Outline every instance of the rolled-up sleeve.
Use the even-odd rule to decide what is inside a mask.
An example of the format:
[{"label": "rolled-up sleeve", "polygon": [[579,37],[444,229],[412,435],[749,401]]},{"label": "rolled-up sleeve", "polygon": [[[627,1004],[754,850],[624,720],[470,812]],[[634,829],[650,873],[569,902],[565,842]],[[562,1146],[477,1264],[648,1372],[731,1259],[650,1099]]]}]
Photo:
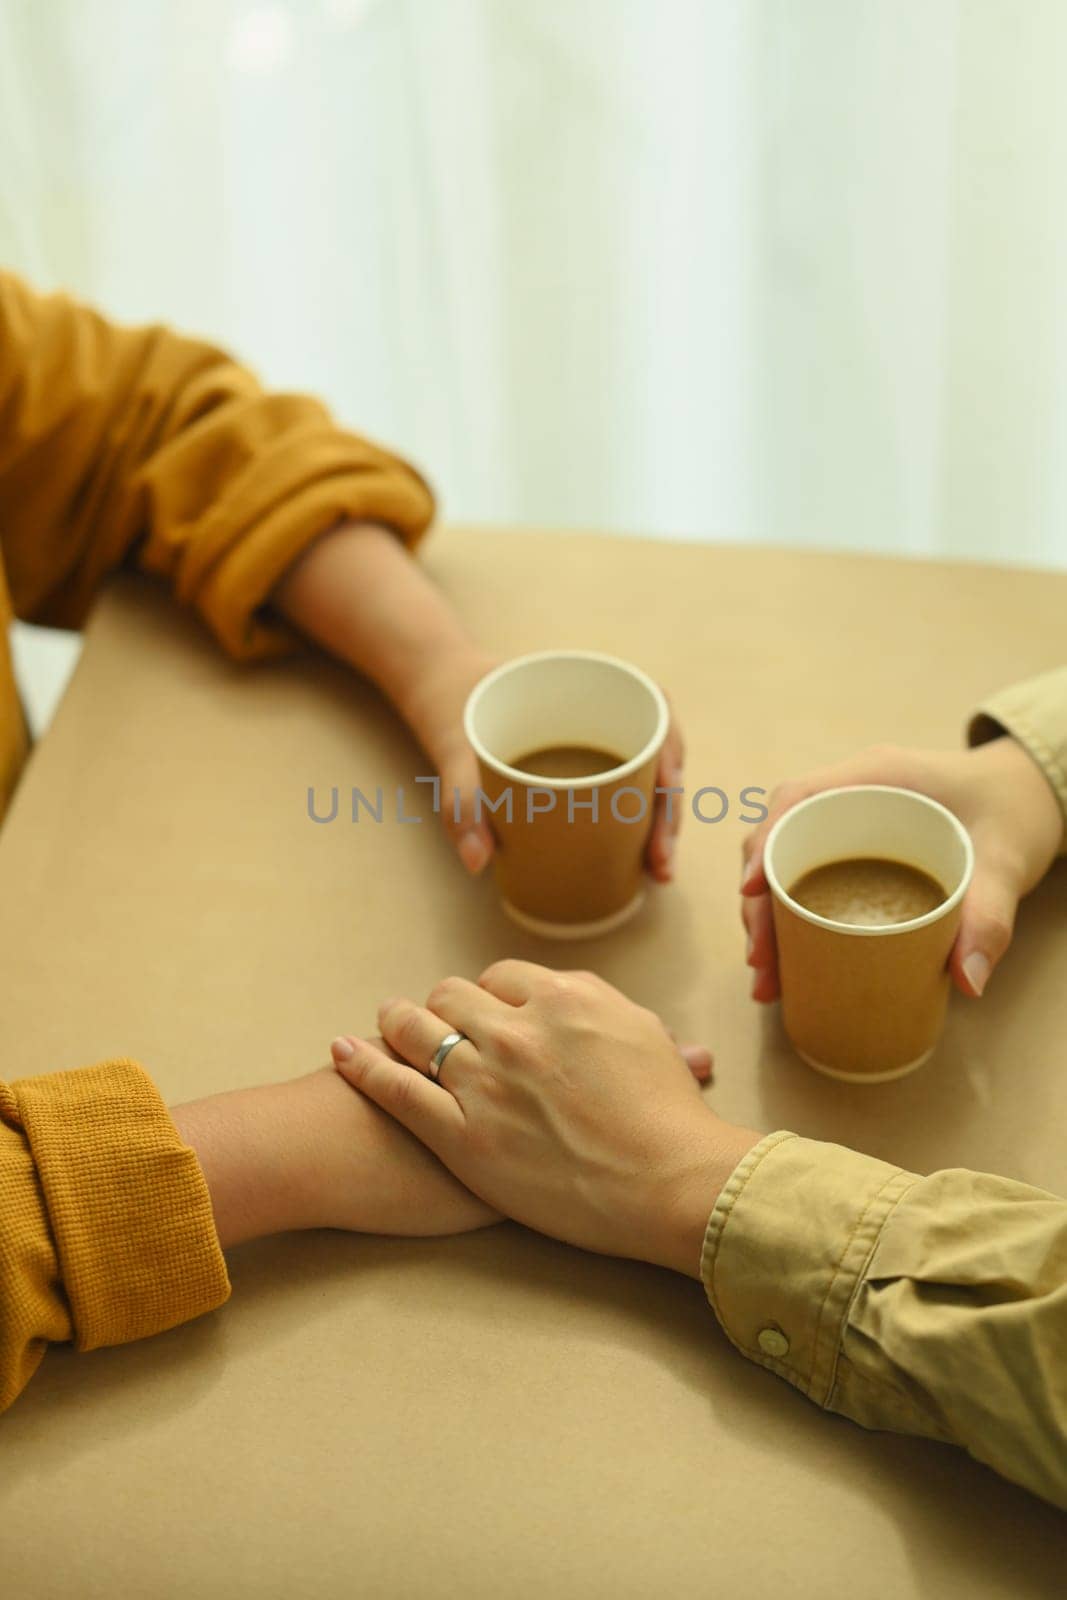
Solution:
[{"label": "rolled-up sleeve", "polygon": [[265,604],[280,577],[314,540],[346,519],[387,525],[409,548],[417,543],[433,516],[433,497],[421,474],[390,450],[338,425],[324,405],[308,395],[271,392],[250,371],[217,347],[158,326],[124,328],[64,295],[39,295],[10,274],[0,272],[0,545],[16,613],[29,621],[80,627],[103,579],[128,561],[170,582],[178,599],[196,610],[232,657],[267,657],[295,646],[298,637]]},{"label": "rolled-up sleeve", "polygon": [[112,1061],[91,1067],[0,1085],[0,1411],[11,1403],[31,1378],[51,1342],[72,1342],[82,1351],[147,1337],[214,1309],[229,1297],[229,1281],[216,1233],[209,1191],[194,1152],[184,1146],[150,1077],[132,1061]]},{"label": "rolled-up sleeve", "polygon": [[784,1378],[817,1404],[870,1427],[921,1435],[957,1444],[997,1471],[1061,1506],[1067,1507],[1067,1201],[1011,1180],[962,1170],[947,1170],[922,1177],[853,1151],[780,1132],[765,1137],[741,1162],[721,1192],[706,1231],[701,1269],[708,1298],[725,1332],[741,1353]]}]

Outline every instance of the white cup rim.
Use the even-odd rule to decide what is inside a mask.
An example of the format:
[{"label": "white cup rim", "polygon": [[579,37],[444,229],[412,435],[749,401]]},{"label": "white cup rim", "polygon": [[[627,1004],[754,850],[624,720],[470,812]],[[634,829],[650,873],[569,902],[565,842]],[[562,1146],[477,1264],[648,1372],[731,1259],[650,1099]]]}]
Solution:
[{"label": "white cup rim", "polygon": [[[819,792],[794,805],[778,819],[767,838],[763,858],[764,875],[774,896],[801,919],[833,932],[862,937],[877,937],[915,931],[946,917],[960,904],[971,883],[974,867],[974,851],[969,832],[950,809],[918,791],[892,785],[859,784],[841,786]],[[802,811],[840,794],[857,792],[900,794],[938,813],[948,821],[962,843],[964,852],[964,868],[956,889],[932,910],[919,917],[891,924],[870,925],[850,924],[823,917],[798,903],[782,885],[774,869],[772,851],[775,840],[783,825]]]},{"label": "white cup rim", "polygon": [[[560,791],[596,788],[617,783],[639,771],[662,745],[669,727],[670,711],[665,696],[657,683],[633,663],[603,652],[581,649],[549,649],[516,657],[491,670],[473,688],[466,701],[463,722],[465,735],[478,757],[496,773],[524,786]],[[490,752],[475,732],[474,717],[481,697],[492,685],[519,667],[550,660],[591,661],[620,669],[649,692],[656,707],[656,726],[652,736],[637,754],[618,766],[587,777],[557,778],[538,776],[509,765]]]}]

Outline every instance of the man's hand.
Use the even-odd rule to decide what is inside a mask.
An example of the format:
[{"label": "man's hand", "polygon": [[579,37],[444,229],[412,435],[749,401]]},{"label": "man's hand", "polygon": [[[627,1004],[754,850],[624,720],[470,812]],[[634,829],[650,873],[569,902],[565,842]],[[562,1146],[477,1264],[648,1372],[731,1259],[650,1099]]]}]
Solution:
[{"label": "man's hand", "polygon": [[[349,1038],[333,1055],[340,1074],[417,1136],[464,1185],[492,1207],[537,1230],[592,1250],[656,1262],[697,1278],[704,1230],[722,1184],[760,1135],[726,1125],[706,1105],[684,1060],[660,1019],[589,973],[558,973],[520,961],[503,961],[488,969],[477,983],[450,977],[433,989],[424,1007],[400,998],[380,1007],[379,1024],[385,1042],[410,1066],[404,1066],[379,1045]],[[437,1083],[428,1078],[430,1062],[444,1035],[455,1028],[468,1037],[450,1050]]]},{"label": "man's hand", "polygon": [[1063,818],[1056,796],[1037,764],[1015,740],[1005,736],[971,750],[942,752],[876,747],[840,764],[779,787],[771,796],[768,817],[745,839],[741,912],[748,939],[748,964],[756,970],[751,994],[762,1003],[774,1000],[780,994],[770,894],[762,866],[766,838],[779,817],[802,799],[831,788],[874,783],[912,789],[942,803],[968,827],[975,849],[975,874],[963,903],[960,929],[950,957],[950,970],[957,986],[964,995],[980,997],[993,969],[1010,944],[1018,902],[1043,878],[1063,842]]}]

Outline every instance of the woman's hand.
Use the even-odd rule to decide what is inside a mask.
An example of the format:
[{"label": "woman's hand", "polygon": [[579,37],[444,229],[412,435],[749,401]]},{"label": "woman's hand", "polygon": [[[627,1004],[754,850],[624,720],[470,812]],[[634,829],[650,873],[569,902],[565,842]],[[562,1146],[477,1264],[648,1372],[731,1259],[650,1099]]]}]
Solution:
[{"label": "woman's hand", "polygon": [[[660,1019],[589,973],[558,973],[523,962],[503,961],[486,970],[477,984],[453,976],[436,986],[423,1007],[401,998],[379,1008],[380,1032],[407,1067],[376,1044],[348,1039],[335,1054],[336,1069],[357,1089],[414,1134],[468,1188],[490,1206],[537,1230],[591,1250],[652,1261],[698,1277],[703,1234],[719,1190],[745,1152],[760,1136],[725,1125],[703,1101],[692,1074]],[[468,1037],[450,1051],[436,1083],[427,1076],[432,1057],[447,1032],[456,1029]]]},{"label": "woman's hand", "polygon": [[[300,1081],[313,1160],[307,1172],[310,1225],[399,1236],[431,1237],[470,1231],[500,1220],[496,1213],[461,1184],[421,1143],[373,1104],[352,1095],[329,1066]],[[372,1045],[386,1051],[385,1042],[375,1039]]]},{"label": "woman's hand", "polygon": [[[472,687],[497,663],[474,644],[451,605],[391,532],[373,524],[347,523],[322,536],[298,558],[272,591],[271,605],[311,638],[378,684],[411,730],[440,778],[440,818],[466,869],[476,875],[492,858],[495,842],[487,819],[476,816],[477,763],[463,731],[463,710]],[[680,799],[659,795],[656,802],[646,856],[648,871],[659,881],[670,880],[673,843],[682,817]],[[661,788],[681,785],[682,741],[673,719],[656,779]]]},{"label": "woman's hand", "polygon": [[423,1145],[368,1100],[356,1096],[329,1066],[297,1079],[228,1092],[174,1108],[170,1113],[185,1143],[194,1148],[208,1184],[220,1243],[225,1247],[273,1233],[320,1227],[405,1236],[431,1236],[469,1231],[499,1220],[491,1208],[464,1188]]},{"label": "woman's hand", "polygon": [[876,747],[840,764],[779,787],[771,796],[768,816],[745,840],[741,911],[748,938],[747,963],[756,970],[751,994],[762,1003],[774,1000],[779,992],[771,900],[763,868],[763,852],[768,834],[779,817],[802,799],[831,788],[872,783],[903,787],[929,796],[953,811],[969,830],[975,848],[975,872],[963,905],[959,932],[950,956],[950,970],[957,987],[967,996],[980,997],[991,973],[1009,946],[1019,900],[1043,878],[1063,843],[1063,818],[1056,796],[1037,764],[1014,739],[1004,736],[970,750],[942,752]]},{"label": "woman's hand", "polygon": [[[665,791],[656,795],[652,824],[645,856],[645,866],[656,882],[667,883],[673,878],[673,855],[684,812],[684,741],[672,708],[669,728],[662,752],[655,782],[658,789]],[[671,789],[679,792],[670,794]]]},{"label": "woman's hand", "polygon": [[420,674],[406,688],[397,706],[440,779],[440,818],[465,868],[474,875],[482,871],[491,858],[496,844],[487,819],[476,815],[475,799],[481,781],[476,758],[464,732],[463,718],[466,701],[474,686],[498,663],[473,648],[454,645],[434,659],[428,660]]},{"label": "woman's hand", "polygon": [[[274,607],[311,638],[376,683],[408,725],[441,779],[441,819],[468,871],[479,872],[490,858],[494,843],[487,823],[474,821],[474,794],[478,777],[475,759],[463,736],[462,717],[467,693],[494,663],[473,642],[452,606],[391,532],[373,524],[347,523],[320,537],[285,573],[270,597]],[[461,797],[457,813],[452,800],[456,789]]]},{"label": "woman's hand", "polygon": [[[473,651],[456,651],[436,662],[408,692],[400,710],[440,776],[442,820],[466,868],[478,874],[492,857],[495,840],[484,816],[476,820],[475,795],[480,783],[478,765],[463,728],[463,713],[467,697],[478,681],[498,663]],[[682,794],[657,794],[645,857],[646,869],[656,881],[666,883],[673,877],[673,852],[683,813]],[[683,789],[684,744],[676,720],[672,717],[655,781],[660,790]]]}]

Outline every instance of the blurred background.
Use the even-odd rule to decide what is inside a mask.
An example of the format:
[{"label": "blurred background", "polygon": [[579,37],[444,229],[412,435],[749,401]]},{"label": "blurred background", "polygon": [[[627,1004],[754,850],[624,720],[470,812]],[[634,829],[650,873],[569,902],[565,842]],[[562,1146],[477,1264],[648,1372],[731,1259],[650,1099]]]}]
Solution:
[{"label": "blurred background", "polygon": [[[229,345],[273,384],[321,392],[346,422],[411,454],[437,486],[444,517],[1067,567],[1067,4],[1062,0],[292,0],[0,0],[0,259],[42,285],[68,287],[122,319],[164,319]],[[36,724],[45,719],[71,652],[22,628],[15,648]]]}]

